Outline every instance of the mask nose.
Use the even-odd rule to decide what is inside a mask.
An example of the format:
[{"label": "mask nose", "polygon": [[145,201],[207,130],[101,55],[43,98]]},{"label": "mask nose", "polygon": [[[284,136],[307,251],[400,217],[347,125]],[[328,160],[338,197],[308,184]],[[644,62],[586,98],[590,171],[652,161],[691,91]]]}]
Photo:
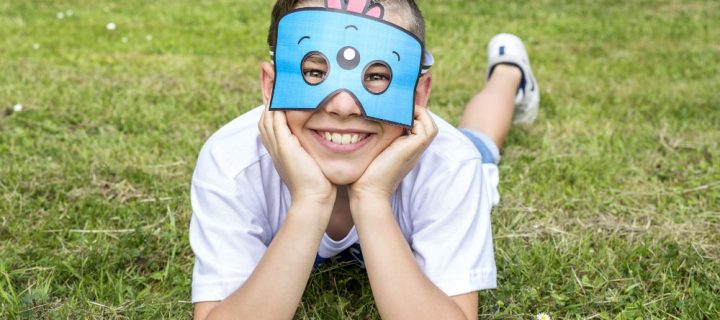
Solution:
[{"label": "mask nose", "polygon": [[352,70],[356,68],[359,64],[360,60],[360,53],[353,47],[349,46],[342,48],[338,51],[337,58],[338,65],[342,68],[346,70]]}]

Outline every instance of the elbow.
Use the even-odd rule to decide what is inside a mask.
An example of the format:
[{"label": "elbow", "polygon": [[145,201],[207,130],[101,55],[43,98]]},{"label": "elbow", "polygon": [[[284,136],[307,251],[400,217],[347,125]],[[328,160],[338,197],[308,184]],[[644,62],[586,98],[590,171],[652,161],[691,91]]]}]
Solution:
[{"label": "elbow", "polygon": [[196,303],[194,311],[193,320],[205,320],[226,319],[230,318],[224,315],[220,307],[220,302],[204,302],[202,303]]},{"label": "elbow", "polygon": [[222,312],[222,310],[218,310],[220,309],[216,307],[212,309],[203,317],[194,320],[227,320],[232,318],[228,315]]}]

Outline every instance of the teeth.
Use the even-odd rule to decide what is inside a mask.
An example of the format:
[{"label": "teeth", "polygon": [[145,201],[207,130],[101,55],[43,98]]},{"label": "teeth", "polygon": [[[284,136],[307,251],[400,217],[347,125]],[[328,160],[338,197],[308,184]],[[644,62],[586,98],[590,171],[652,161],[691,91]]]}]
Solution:
[{"label": "teeth", "polygon": [[324,137],[328,141],[330,141],[336,144],[345,145],[354,144],[358,142],[366,137],[366,135],[352,134],[345,134],[325,132],[320,132],[320,135]]}]

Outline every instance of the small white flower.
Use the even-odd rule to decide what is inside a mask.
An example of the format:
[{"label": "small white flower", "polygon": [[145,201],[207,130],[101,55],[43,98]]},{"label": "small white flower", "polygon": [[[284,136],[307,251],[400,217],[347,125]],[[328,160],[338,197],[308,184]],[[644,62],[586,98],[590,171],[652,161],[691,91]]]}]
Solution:
[{"label": "small white flower", "polygon": [[145,37],[145,40],[149,42],[153,40],[153,36],[149,34],[148,33]]},{"label": "small white flower", "polygon": [[111,31],[115,30],[117,26],[116,25],[114,22],[111,22],[106,25],[106,29]]},{"label": "small white flower", "polygon": [[40,48],[40,44],[36,43],[35,42],[32,46],[32,47],[34,50],[38,50]]},{"label": "small white flower", "polygon": [[126,37],[122,37],[121,40],[123,43],[127,43],[129,39]]},{"label": "small white flower", "polygon": [[536,319],[539,320],[551,320],[551,318],[549,314],[542,312],[544,313],[537,314]]},{"label": "small white flower", "polygon": [[62,12],[58,12],[56,15],[57,19],[63,19],[65,16],[66,15]]},{"label": "small white flower", "polygon": [[19,104],[17,104],[13,106],[13,111],[15,112],[19,112],[23,110],[23,105]]},{"label": "small white flower", "polygon": [[69,9],[67,11],[66,9],[65,15],[69,17],[73,16],[74,13],[73,10]]}]

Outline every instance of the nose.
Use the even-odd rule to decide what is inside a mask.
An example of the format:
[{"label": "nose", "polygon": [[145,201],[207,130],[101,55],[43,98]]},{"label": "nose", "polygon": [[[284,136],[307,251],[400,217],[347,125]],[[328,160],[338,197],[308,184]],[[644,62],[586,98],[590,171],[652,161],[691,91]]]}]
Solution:
[{"label": "nose", "polygon": [[360,61],[360,53],[354,47],[347,46],[339,50],[336,58],[339,66],[346,70],[351,70],[355,69],[358,65]]},{"label": "nose", "polygon": [[349,117],[362,116],[362,111],[359,104],[353,95],[346,91],[341,91],[333,96],[323,104],[322,109],[327,112],[336,116],[343,117]]}]

